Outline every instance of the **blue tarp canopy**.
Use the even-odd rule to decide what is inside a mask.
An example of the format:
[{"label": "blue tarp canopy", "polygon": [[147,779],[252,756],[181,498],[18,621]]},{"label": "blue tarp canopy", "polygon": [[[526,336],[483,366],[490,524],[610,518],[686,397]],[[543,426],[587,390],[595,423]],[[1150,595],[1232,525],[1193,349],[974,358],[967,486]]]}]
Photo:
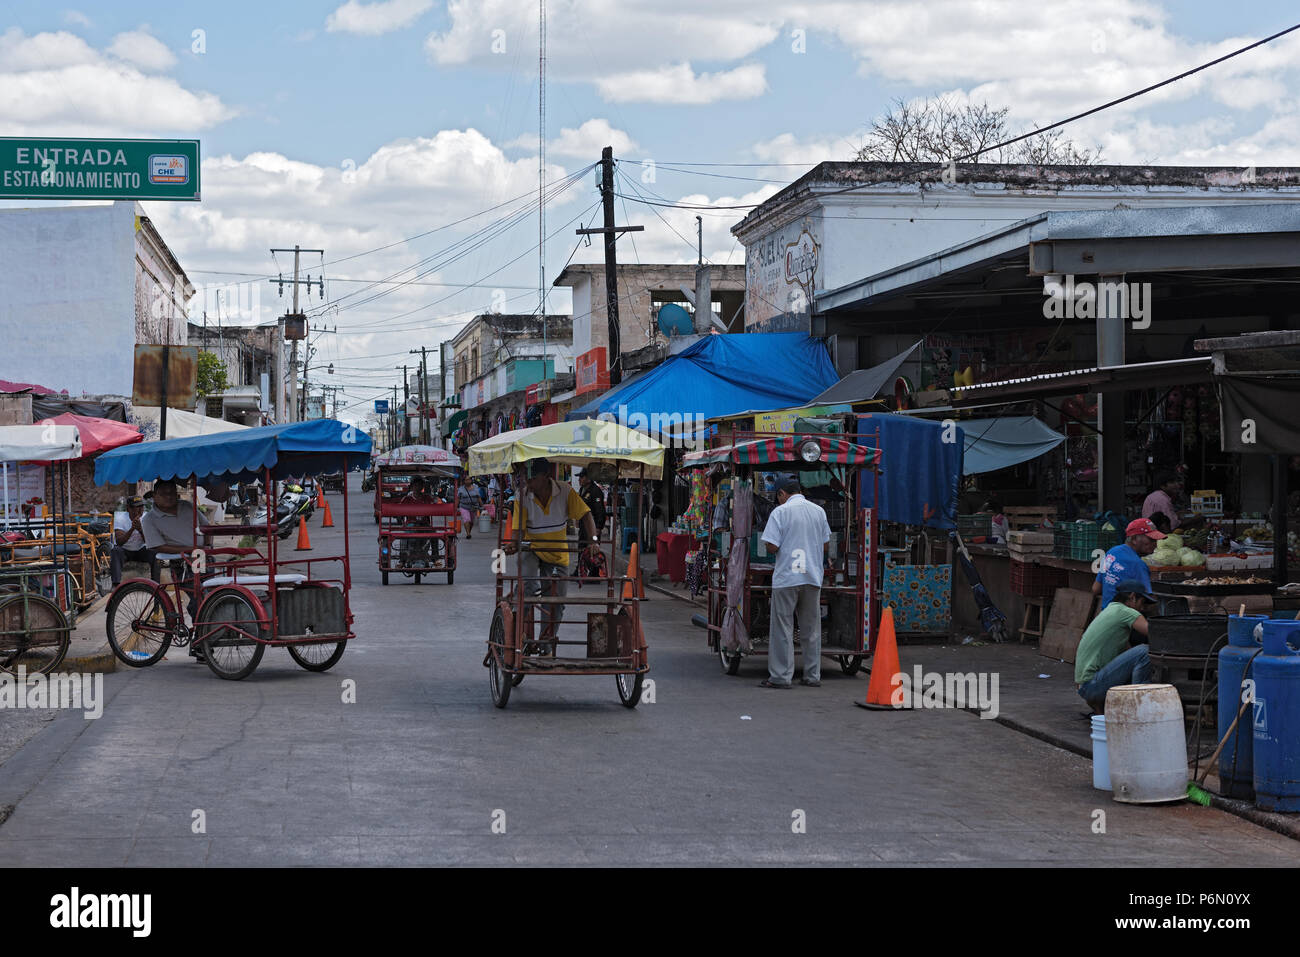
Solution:
[{"label": "blue tarp canopy", "polygon": [[[802,333],[710,334],[656,367],[625,382],[595,400],[572,410],[567,419],[594,418],[606,413],[635,429],[655,428],[649,418],[652,414],[711,417],[731,415],[749,410],[774,410],[803,405],[839,380],[823,342]],[[623,419],[624,412],[629,417],[640,414],[648,417],[646,427]]]},{"label": "blue tarp canopy", "polygon": [[[880,499],[877,516],[885,521],[947,529],[955,528],[961,470],[964,427],[890,413],[872,413],[858,416],[858,435],[853,441],[873,447],[877,445],[874,435],[878,429],[881,454]],[[869,507],[874,505],[872,478],[869,473],[861,473],[862,503]]]},{"label": "blue tarp canopy", "polygon": [[334,419],[322,419],[136,444],[102,453],[95,462],[95,482],[99,485],[199,476],[249,482],[260,477],[264,468],[270,468],[273,478],[280,479],[365,467],[370,461],[371,441],[366,432]]},{"label": "blue tarp canopy", "polygon": [[1009,467],[1035,458],[1049,451],[1064,440],[1065,436],[1055,431],[1034,416],[1013,416],[997,418],[961,420],[961,428],[964,432],[964,451],[963,474],[971,475]]}]

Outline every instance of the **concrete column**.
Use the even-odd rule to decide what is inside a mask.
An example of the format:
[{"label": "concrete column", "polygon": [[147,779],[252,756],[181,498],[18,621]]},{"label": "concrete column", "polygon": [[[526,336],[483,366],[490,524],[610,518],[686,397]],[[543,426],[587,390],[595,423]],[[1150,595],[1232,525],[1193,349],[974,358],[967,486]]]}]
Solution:
[{"label": "concrete column", "polygon": [[[1098,393],[1098,427],[1100,431],[1098,469],[1099,511],[1113,510],[1123,514],[1125,506],[1125,450],[1124,392],[1116,391],[1105,395]],[[1125,365],[1125,325],[1127,314],[1127,289],[1124,275],[1096,276],[1097,288],[1096,316],[1098,368]],[[1110,284],[1117,284],[1120,291],[1116,296],[1105,293]]]}]

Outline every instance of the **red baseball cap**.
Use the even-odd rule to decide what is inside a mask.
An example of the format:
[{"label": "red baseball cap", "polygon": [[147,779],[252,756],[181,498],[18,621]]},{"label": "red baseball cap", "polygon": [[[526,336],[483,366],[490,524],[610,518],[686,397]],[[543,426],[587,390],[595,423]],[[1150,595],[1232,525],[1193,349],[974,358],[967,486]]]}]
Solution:
[{"label": "red baseball cap", "polygon": [[1141,518],[1130,522],[1126,528],[1126,537],[1141,534],[1143,534],[1155,540],[1159,540],[1165,538],[1165,534],[1159,531],[1150,519],[1146,518]]}]

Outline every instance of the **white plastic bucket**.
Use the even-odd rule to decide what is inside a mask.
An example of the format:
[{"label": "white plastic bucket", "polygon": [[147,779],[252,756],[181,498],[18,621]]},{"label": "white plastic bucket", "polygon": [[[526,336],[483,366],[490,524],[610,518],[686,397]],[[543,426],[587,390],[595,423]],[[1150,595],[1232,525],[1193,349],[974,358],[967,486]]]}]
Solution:
[{"label": "white plastic bucket", "polygon": [[1108,757],[1106,733],[1106,719],[1104,714],[1091,716],[1091,733],[1093,760],[1093,785],[1095,789],[1111,791],[1110,770]]},{"label": "white plastic bucket", "polygon": [[487,533],[491,531],[491,517],[485,512],[480,512],[478,520],[478,530],[482,533]]},{"label": "white plastic bucket", "polygon": [[1155,803],[1185,799],[1188,777],[1183,708],[1177,690],[1169,684],[1118,685],[1108,691],[1105,704],[1107,744],[1113,800],[1124,803]]}]

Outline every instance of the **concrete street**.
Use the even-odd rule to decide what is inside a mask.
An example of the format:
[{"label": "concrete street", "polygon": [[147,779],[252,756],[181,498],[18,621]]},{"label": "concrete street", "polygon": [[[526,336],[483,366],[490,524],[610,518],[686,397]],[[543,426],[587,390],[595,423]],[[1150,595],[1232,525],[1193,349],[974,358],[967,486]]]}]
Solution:
[{"label": "concrete street", "polygon": [[[655,594],[644,606],[656,700],[629,711],[619,704],[613,677],[531,677],[515,690],[506,711],[492,707],[483,659],[493,603],[489,556],[496,535],[462,543],[456,581],[379,583],[369,496],[353,494],[352,530],[356,639],[333,671],[316,675],[297,668],[283,649],[270,649],[250,680],[226,683],[176,649],[157,667],[105,675],[107,703],[99,721],[64,712],[48,722],[0,767],[0,805],[14,808],[0,826],[0,865],[120,866],[125,865],[763,864],[1294,865],[1300,856],[1296,842],[1215,809],[1187,805],[1122,806],[1092,787],[1088,760],[963,711],[869,712],[852,705],[866,693],[867,677],[845,678],[829,659],[822,687],[772,691],[756,687],[766,670],[761,658],[745,663],[739,677],[726,677],[689,621],[692,605]],[[330,496],[338,528],[310,530],[317,555],[342,537],[341,495]],[[356,704],[343,703],[343,680],[356,681]],[[205,833],[191,832],[196,810],[204,812]],[[1105,833],[1093,832],[1096,810],[1104,811]],[[0,730],[14,716],[0,711]],[[791,830],[801,816],[807,833]]]}]

